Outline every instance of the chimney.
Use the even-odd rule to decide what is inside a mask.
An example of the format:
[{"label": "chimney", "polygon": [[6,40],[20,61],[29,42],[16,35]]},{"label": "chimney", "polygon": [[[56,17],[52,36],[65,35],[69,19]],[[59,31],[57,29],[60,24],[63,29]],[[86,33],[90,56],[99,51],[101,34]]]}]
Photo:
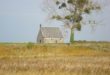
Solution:
[{"label": "chimney", "polygon": [[42,27],[41,23],[40,25],[40,29]]}]

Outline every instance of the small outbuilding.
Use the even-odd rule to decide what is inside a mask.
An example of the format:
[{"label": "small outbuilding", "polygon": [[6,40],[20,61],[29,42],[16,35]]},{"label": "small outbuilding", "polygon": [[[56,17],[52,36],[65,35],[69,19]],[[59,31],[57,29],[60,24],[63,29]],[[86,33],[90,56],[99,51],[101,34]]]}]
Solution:
[{"label": "small outbuilding", "polygon": [[40,28],[37,39],[37,43],[64,43],[64,39],[61,31],[58,27],[41,27],[41,26],[40,24]]}]

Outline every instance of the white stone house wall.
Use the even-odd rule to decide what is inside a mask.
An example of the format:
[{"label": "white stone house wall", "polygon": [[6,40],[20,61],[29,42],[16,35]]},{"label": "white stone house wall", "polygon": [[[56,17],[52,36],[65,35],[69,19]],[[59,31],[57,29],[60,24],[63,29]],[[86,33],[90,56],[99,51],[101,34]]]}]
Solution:
[{"label": "white stone house wall", "polygon": [[62,38],[44,38],[44,43],[64,43],[64,39]]},{"label": "white stone house wall", "polygon": [[44,43],[44,39],[42,35],[41,31],[39,31],[37,39],[37,43]]}]

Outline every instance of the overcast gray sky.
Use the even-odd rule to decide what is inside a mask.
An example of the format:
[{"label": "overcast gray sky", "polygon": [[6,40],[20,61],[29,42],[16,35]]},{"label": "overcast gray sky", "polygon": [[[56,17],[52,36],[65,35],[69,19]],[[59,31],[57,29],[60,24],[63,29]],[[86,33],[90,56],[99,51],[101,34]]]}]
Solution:
[{"label": "overcast gray sky", "polygon": [[[42,1],[44,0],[0,0],[0,42],[36,42],[37,34],[39,30],[39,24],[42,24],[44,26],[58,26],[62,29],[61,30],[63,29],[62,25],[59,25],[61,24],[57,22],[51,23],[53,22],[47,21],[46,15],[47,16],[45,11],[43,9],[43,5]],[[101,12],[91,14],[91,17],[88,18],[94,19],[95,18],[99,23],[93,31],[89,25],[85,25],[82,27],[82,31],[75,31],[75,40],[81,40],[98,41],[110,41],[110,10],[110,6],[108,5],[109,6],[105,6]],[[65,41],[68,42],[69,36],[69,32],[66,32],[65,37]],[[105,1],[107,0],[103,0]],[[105,3],[107,3],[106,1]]]}]

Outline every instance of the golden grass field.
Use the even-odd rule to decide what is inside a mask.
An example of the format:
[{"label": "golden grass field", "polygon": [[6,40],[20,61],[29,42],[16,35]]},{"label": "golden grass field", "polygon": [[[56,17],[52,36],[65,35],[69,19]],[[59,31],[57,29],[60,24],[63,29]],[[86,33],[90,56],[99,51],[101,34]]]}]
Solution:
[{"label": "golden grass field", "polygon": [[41,44],[23,43],[4,43],[0,43],[0,75],[110,75],[110,43],[108,42],[76,42],[73,44]]}]

